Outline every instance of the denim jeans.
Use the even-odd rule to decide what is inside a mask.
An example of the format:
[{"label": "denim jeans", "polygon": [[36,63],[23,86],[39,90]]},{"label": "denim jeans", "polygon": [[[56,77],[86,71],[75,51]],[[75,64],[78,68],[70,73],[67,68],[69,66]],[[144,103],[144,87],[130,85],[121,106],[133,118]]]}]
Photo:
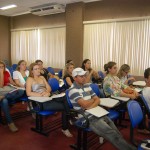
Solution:
[{"label": "denim jeans", "polygon": [[46,110],[54,111],[58,111],[62,112],[62,129],[64,130],[68,129],[68,122],[69,108],[67,101],[65,96],[61,98],[56,98],[50,101],[43,104],[43,109]]},{"label": "denim jeans", "polygon": [[17,99],[23,95],[24,91],[22,90],[18,90],[17,93],[11,93],[8,97],[8,95],[2,100],[0,101],[0,105],[2,109],[2,111],[3,111],[6,118],[8,124],[12,123],[13,122],[10,114],[9,105],[9,101],[13,100],[13,101]]},{"label": "denim jeans", "polygon": [[127,143],[123,138],[119,131],[111,120],[106,116],[102,117],[103,118],[98,118],[94,116],[90,118],[89,119],[90,127],[94,133],[95,132],[98,135],[103,137],[110,142],[117,148],[120,150],[135,150],[137,149],[133,146]]}]

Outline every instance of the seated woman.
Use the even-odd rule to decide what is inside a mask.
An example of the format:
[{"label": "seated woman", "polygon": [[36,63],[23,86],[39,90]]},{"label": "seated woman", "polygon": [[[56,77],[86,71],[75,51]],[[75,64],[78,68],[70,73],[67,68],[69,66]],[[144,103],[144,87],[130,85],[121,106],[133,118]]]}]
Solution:
[{"label": "seated woman", "polygon": [[[50,95],[51,89],[49,85],[44,77],[40,75],[40,66],[35,63],[33,63],[30,65],[29,76],[26,83],[26,90],[27,96],[45,97],[49,97]],[[51,101],[47,102],[43,104],[43,109],[46,110],[57,111],[61,111],[62,113],[62,132],[68,137],[72,137],[72,134],[69,132],[68,127],[68,121],[67,114],[69,113],[69,109],[68,104],[65,98],[66,97],[61,97],[63,98],[58,98]]]},{"label": "seated woman", "polygon": [[46,68],[43,68],[43,61],[41,60],[36,60],[35,63],[37,63],[39,65],[40,71],[41,76],[42,76],[48,81],[49,78],[57,78],[55,79],[59,80],[59,77],[55,75],[54,75],[49,72],[48,71]]},{"label": "seated woman", "polygon": [[89,59],[85,59],[82,63],[82,69],[86,71],[87,71],[86,83],[91,83],[93,78],[96,80],[100,79],[100,78],[97,71],[93,70],[91,67],[91,61]]},{"label": "seated woman", "polygon": [[67,88],[66,86],[67,89],[73,84],[74,80],[72,76],[72,72],[74,68],[74,65],[71,63],[67,63],[64,70],[64,75],[63,80],[65,80],[66,84]]},{"label": "seated woman", "polygon": [[14,82],[15,82],[17,86],[21,87],[25,87],[25,85],[27,78],[29,75],[29,71],[27,70],[26,61],[24,60],[20,60],[18,63],[16,71],[13,72],[13,76]]},{"label": "seated woman", "polygon": [[[11,117],[9,109],[9,101],[13,100],[11,101],[15,100],[23,95],[24,91],[22,90],[17,90],[17,91],[3,95],[0,96],[0,107],[2,108],[2,112],[3,111],[7,121],[9,129],[13,132],[19,131],[18,130],[18,129],[15,125]],[[6,70],[5,71],[6,67],[4,63],[0,61],[0,93],[2,93],[4,89],[5,89],[7,85],[12,84],[12,85],[16,85],[10,76],[10,75]]]},{"label": "seated woman", "polygon": [[127,97],[132,99],[136,99],[139,95],[137,92],[121,82],[119,78],[115,75],[117,75],[117,67],[115,62],[110,61],[109,63],[108,61],[108,63],[104,65],[104,70],[105,70],[107,75],[104,79],[103,86],[104,92],[106,96],[110,96],[110,95],[123,97]]},{"label": "seated woman", "polygon": [[120,68],[120,69],[117,75],[121,82],[127,85],[131,85],[135,80],[136,82],[135,78],[130,75],[129,74],[130,70],[130,66],[126,64],[123,64]]}]

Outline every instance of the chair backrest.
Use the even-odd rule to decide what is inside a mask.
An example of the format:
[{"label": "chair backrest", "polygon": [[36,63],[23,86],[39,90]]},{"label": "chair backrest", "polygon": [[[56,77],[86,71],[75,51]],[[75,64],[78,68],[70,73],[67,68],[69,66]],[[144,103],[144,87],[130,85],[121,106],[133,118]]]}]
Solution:
[{"label": "chair backrest", "polygon": [[62,71],[61,69],[58,73],[59,78],[62,78]]},{"label": "chair backrest", "polygon": [[12,64],[13,71],[14,70],[16,70],[17,66],[17,64]]},{"label": "chair backrest", "polygon": [[94,92],[98,97],[100,97],[100,93],[99,86],[96,84],[92,83],[91,85],[90,83],[90,86]]},{"label": "chair backrest", "polygon": [[53,68],[51,67],[49,67],[47,68],[48,72],[49,72],[54,75],[55,75],[55,72]]},{"label": "chair backrest", "polygon": [[55,91],[59,90],[59,82],[56,78],[52,78],[48,80],[48,82],[52,90],[52,92],[57,92]]},{"label": "chair backrest", "polygon": [[[13,77],[13,73],[14,71],[12,67],[8,66],[6,68],[8,69],[11,76],[12,77]],[[6,69],[6,71],[7,71],[7,70]]]},{"label": "chair backrest", "polygon": [[140,95],[141,98],[145,106],[145,107],[149,114],[150,114],[150,109],[147,102],[144,97],[143,95]]},{"label": "chair backrest", "polygon": [[104,79],[105,77],[104,73],[102,71],[98,71],[98,76],[99,74],[100,78]]},{"label": "chair backrest", "polygon": [[133,128],[134,128],[138,125],[140,124],[143,119],[143,113],[141,108],[138,102],[133,100],[129,101],[127,105],[128,111],[128,112],[130,119],[132,127]]},{"label": "chair backrest", "polygon": [[66,90],[66,96],[68,104],[70,109],[73,109],[73,106],[70,100],[69,95],[69,90]]}]

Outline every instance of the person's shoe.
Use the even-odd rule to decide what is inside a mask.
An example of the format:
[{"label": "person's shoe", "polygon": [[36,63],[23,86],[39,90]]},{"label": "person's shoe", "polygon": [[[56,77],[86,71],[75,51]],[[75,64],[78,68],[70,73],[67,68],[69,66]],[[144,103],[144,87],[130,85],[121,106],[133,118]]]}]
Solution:
[{"label": "person's shoe", "polygon": [[146,129],[138,129],[138,132],[144,134],[150,134],[150,131]]},{"label": "person's shoe", "polygon": [[18,129],[15,125],[14,123],[10,123],[9,125],[8,123],[8,126],[10,130],[10,131],[15,132],[19,131],[18,130]]},{"label": "person's shoe", "polygon": [[67,136],[68,137],[73,137],[73,136],[67,128],[66,130],[62,130],[63,134]]}]

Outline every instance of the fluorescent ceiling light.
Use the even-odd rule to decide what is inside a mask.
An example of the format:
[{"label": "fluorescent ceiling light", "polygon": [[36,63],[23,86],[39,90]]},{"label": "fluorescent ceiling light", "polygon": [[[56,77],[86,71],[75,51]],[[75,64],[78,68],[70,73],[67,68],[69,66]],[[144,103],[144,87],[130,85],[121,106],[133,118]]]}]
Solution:
[{"label": "fluorescent ceiling light", "polygon": [[11,5],[5,6],[0,8],[0,9],[4,10],[16,7],[18,6],[13,4]]}]

